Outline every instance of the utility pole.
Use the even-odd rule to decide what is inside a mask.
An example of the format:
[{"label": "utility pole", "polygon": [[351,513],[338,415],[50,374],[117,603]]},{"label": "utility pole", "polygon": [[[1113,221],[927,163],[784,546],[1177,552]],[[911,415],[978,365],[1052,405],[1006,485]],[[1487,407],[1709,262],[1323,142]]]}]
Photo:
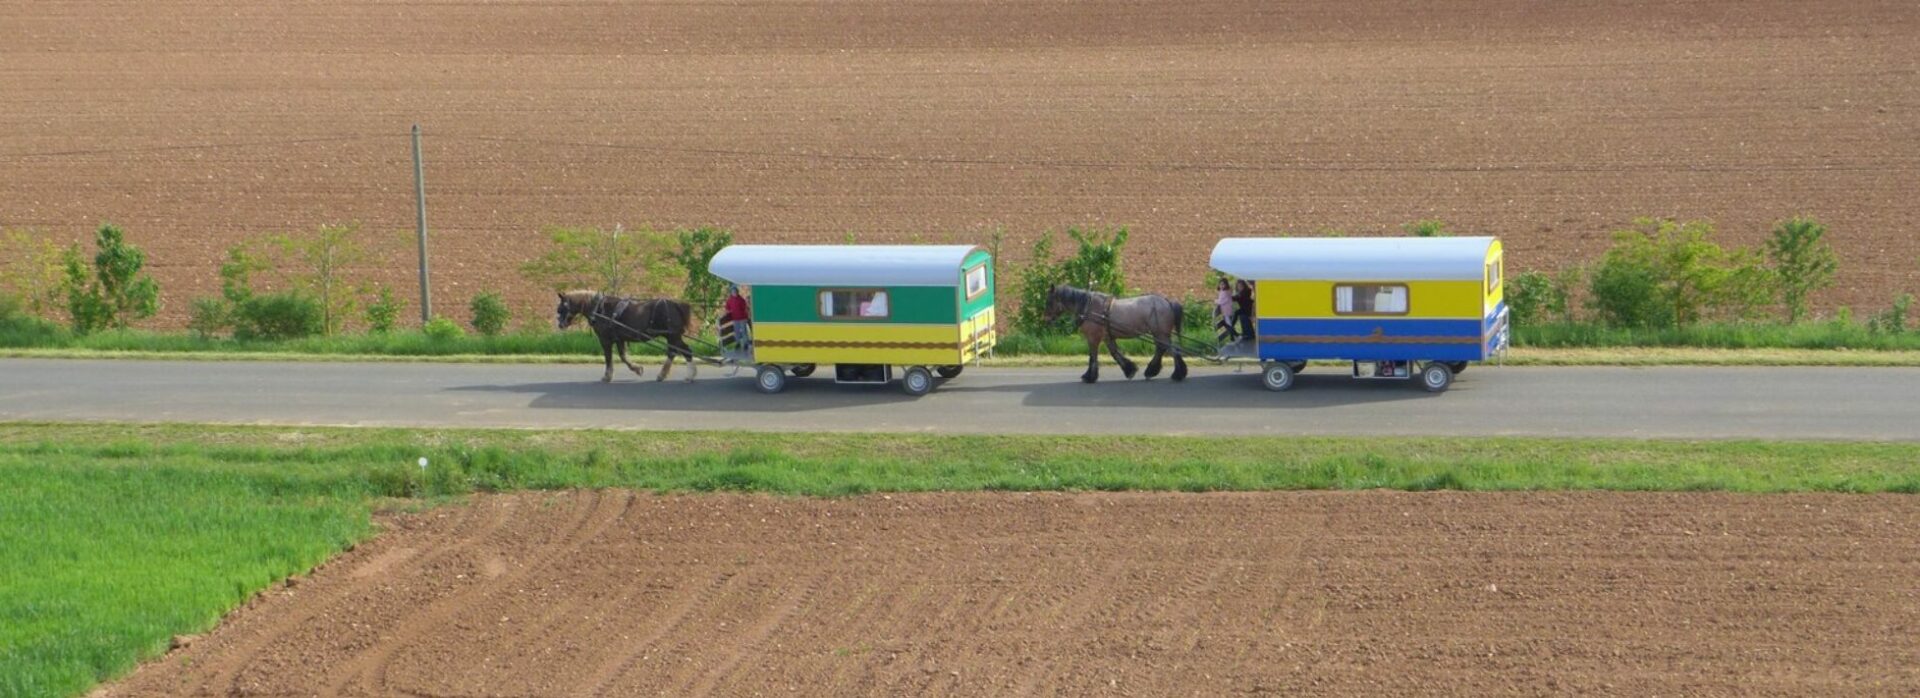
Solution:
[{"label": "utility pole", "polygon": [[427,252],[427,229],[423,171],[420,140],[421,130],[418,124],[413,124],[412,129],[412,144],[414,175],[416,189],[420,298],[421,320],[423,326],[431,320],[431,301],[429,281],[429,268]]}]

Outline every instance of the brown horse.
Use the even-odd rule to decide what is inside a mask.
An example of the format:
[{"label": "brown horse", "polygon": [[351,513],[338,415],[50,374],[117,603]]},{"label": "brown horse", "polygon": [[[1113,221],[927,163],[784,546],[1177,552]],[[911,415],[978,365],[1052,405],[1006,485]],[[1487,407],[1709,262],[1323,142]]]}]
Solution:
[{"label": "brown horse", "polygon": [[1170,377],[1175,381],[1182,381],[1187,375],[1187,368],[1175,337],[1182,324],[1184,312],[1182,305],[1158,294],[1121,298],[1104,293],[1064,285],[1054,287],[1049,294],[1045,317],[1050,324],[1065,313],[1073,313],[1078,330],[1088,342],[1089,366],[1080,379],[1091,384],[1099,379],[1098,348],[1103,342],[1128,380],[1136,373],[1136,365],[1121,353],[1117,340],[1138,337],[1152,337],[1156,350],[1143,375],[1150,380],[1160,373],[1163,356],[1171,350],[1175,367]]},{"label": "brown horse", "polygon": [[684,301],[668,299],[636,299],[611,296],[588,290],[575,290],[558,294],[559,302],[556,312],[556,327],[564,331],[576,318],[584,316],[600,341],[606,366],[601,382],[610,382],[613,376],[612,357],[616,348],[623,363],[639,377],[644,371],[627,359],[627,342],[648,342],[659,336],[666,340],[666,361],[655,380],[662,381],[668,377],[677,356],[687,359],[687,381],[692,381],[697,373],[691,348],[685,343],[684,335],[695,330],[690,305]]}]

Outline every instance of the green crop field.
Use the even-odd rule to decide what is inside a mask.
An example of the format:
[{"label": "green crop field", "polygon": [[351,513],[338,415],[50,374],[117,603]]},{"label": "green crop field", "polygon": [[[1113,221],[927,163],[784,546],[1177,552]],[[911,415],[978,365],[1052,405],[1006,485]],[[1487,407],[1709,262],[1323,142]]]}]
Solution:
[{"label": "green crop field", "polygon": [[666,492],[736,491],[827,496],[893,491],[1019,490],[1532,489],[1920,492],[1920,444],[1791,442],[1384,438],[1254,438],[847,435],[500,430],[381,430],[158,425],[13,424],[0,431],[0,696],[68,696],[128,671],[137,661],[165,651],[172,636],[206,631],[224,614],[276,580],[303,572],[373,531],[372,512],[387,507],[430,504],[475,491],[624,486]]}]

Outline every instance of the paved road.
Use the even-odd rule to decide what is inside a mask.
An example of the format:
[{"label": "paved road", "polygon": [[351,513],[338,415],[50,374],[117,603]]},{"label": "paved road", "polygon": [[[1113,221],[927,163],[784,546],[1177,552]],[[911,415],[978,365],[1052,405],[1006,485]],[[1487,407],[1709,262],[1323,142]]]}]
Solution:
[{"label": "paved road", "polygon": [[1524,435],[1727,438],[1731,437],[1920,440],[1920,368],[1530,368],[1474,366],[1445,394],[1430,395],[1408,383],[1348,380],[1336,368],[1309,368],[1291,393],[1270,393],[1251,369],[1201,368],[1184,383],[1108,380],[1092,386],[1079,383],[1076,369],[972,369],[923,398],[910,398],[893,387],[839,386],[822,377],[791,381],[787,392],[769,396],[756,392],[747,371],[729,379],[724,370],[706,368],[695,383],[636,381],[629,373],[613,384],[600,384],[598,366],[0,360],[0,420],[111,420],[330,425],[569,427],[1033,433]]}]

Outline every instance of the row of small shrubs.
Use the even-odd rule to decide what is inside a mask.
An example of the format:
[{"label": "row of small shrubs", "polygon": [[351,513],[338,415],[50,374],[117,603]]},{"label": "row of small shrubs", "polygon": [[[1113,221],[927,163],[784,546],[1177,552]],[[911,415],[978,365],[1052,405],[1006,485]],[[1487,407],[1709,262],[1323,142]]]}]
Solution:
[{"label": "row of small shrubs", "polygon": [[[1521,333],[1523,338],[1569,346],[1574,338],[1640,337],[1659,344],[1673,337],[1705,337],[1701,333],[1673,332],[1706,324],[1721,328],[1749,326],[1800,326],[1809,316],[1809,298],[1832,284],[1838,270],[1837,256],[1826,241],[1827,227],[1808,217],[1778,222],[1761,248],[1725,248],[1713,240],[1714,228],[1710,222],[1643,219],[1614,234],[1612,246],[1596,264],[1566,268],[1554,275],[1534,270],[1514,275],[1505,285],[1511,320],[1516,328],[1562,326],[1553,333]],[[1901,334],[1908,331],[1913,295],[1902,293],[1885,310],[1857,324],[1848,308],[1841,308],[1833,320],[1815,327],[1837,345],[1856,323],[1866,334]],[[1765,321],[1776,312],[1779,323]]]},{"label": "row of small shrubs", "polygon": [[[1712,223],[1643,219],[1614,234],[1614,242],[1599,261],[1549,274],[1537,270],[1513,275],[1506,285],[1518,345],[1573,346],[1640,344],[1710,346],[1780,343],[1860,346],[1847,328],[1858,325],[1861,336],[1906,334],[1913,296],[1902,293],[1888,308],[1857,324],[1844,307],[1837,318],[1805,330],[1768,332],[1735,329],[1800,325],[1807,318],[1810,295],[1832,284],[1838,265],[1821,223],[1799,217],[1778,223],[1762,248],[1728,248],[1714,242]],[[393,331],[406,305],[390,288],[364,280],[357,273],[391,263],[392,246],[368,241],[356,225],[329,226],[305,234],[260,236],[230,248],[219,270],[221,293],[192,300],[189,327],[199,338],[265,342],[337,336],[357,325],[375,336]],[[64,310],[74,336],[128,327],[133,321],[152,316],[159,304],[159,287],[143,270],[146,255],[109,224],[97,231],[94,257],[16,232],[4,239],[6,259],[0,266],[0,340],[12,346],[41,346],[56,329],[42,319]],[[548,227],[546,251],[519,269],[528,282],[552,289],[591,288],[614,294],[686,297],[704,318],[716,313],[726,284],[708,271],[708,261],[733,239],[728,231],[704,227],[666,232],[616,227]],[[1116,294],[1137,293],[1126,284],[1123,262],[1128,229],[1068,228],[1063,251],[1050,231],[1034,239],[1027,262],[1015,266],[1000,256],[1005,234],[992,232],[988,245],[1011,284],[1009,337],[1050,349],[1069,345],[1047,339],[1071,332],[1069,317],[1048,323],[1043,315],[1050,290],[1061,283]],[[467,325],[484,337],[502,336],[513,317],[498,291],[485,291],[470,298]],[[1184,334],[1211,337],[1212,291],[1218,272],[1207,273],[1202,297],[1187,296]],[[436,318],[421,328],[426,337],[448,342],[467,331],[449,318]],[[1432,237],[1452,234],[1441,220],[1424,220],[1403,226],[1409,236]],[[1760,321],[1777,311],[1785,325]]]}]

